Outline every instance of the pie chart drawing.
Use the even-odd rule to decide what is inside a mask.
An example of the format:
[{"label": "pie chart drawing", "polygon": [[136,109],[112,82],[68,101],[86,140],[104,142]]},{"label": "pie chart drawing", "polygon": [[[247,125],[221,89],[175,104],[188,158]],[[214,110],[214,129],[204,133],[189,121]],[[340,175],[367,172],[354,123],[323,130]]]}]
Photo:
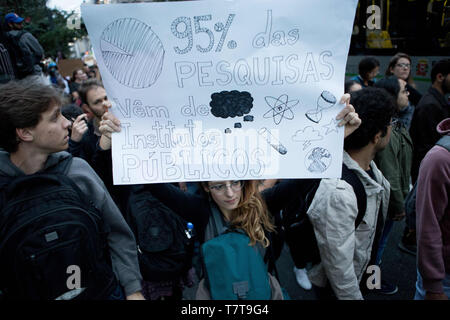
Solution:
[{"label": "pie chart drawing", "polygon": [[147,88],[153,85],[157,80],[161,73],[163,65],[165,52],[162,43],[159,38],[148,25],[134,18],[122,18],[114,21],[105,28],[101,36],[100,47],[103,60],[107,68],[114,78],[120,83],[125,86],[137,89]]}]

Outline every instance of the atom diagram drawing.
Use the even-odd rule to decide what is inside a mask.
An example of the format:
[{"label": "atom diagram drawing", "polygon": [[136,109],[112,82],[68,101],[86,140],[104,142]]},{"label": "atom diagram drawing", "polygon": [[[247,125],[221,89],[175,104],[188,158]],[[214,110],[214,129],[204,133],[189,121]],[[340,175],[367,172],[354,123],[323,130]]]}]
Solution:
[{"label": "atom diagram drawing", "polygon": [[270,96],[265,96],[265,100],[267,104],[270,108],[263,116],[265,118],[273,118],[275,125],[279,125],[283,119],[294,120],[294,114],[291,109],[296,106],[299,102],[299,100],[289,100],[288,96],[287,94],[283,94],[277,98]]}]

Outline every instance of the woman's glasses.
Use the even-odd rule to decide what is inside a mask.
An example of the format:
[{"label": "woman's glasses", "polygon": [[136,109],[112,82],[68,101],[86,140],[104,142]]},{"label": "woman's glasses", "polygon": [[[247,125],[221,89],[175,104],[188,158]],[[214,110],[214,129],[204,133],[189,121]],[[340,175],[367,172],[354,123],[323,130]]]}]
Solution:
[{"label": "woman's glasses", "polygon": [[218,194],[223,194],[228,188],[229,187],[234,191],[236,192],[240,190],[241,190],[242,186],[243,186],[244,182],[239,180],[234,180],[236,181],[233,181],[228,184],[220,184],[212,185],[208,187],[210,191],[211,191]]},{"label": "woman's glasses", "polygon": [[408,68],[408,70],[411,66],[410,64],[404,63],[399,63],[395,65],[401,68]]}]

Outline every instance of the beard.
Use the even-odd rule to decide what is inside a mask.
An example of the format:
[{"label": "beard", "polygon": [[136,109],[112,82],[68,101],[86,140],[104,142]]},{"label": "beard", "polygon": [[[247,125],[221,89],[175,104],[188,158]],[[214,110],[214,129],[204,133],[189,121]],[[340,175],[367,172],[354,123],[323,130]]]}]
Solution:
[{"label": "beard", "polygon": [[450,93],[450,81],[449,77],[445,77],[447,78],[442,82],[442,90],[444,94],[445,95],[449,93]]}]

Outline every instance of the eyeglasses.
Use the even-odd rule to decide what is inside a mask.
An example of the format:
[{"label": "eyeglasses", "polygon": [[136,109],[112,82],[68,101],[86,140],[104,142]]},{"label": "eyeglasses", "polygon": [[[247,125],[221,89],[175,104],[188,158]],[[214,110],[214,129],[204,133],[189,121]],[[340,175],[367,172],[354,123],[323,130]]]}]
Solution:
[{"label": "eyeglasses", "polygon": [[236,192],[240,190],[241,190],[242,186],[243,188],[244,182],[239,180],[235,180],[228,184],[220,184],[212,185],[208,187],[210,191],[212,191],[218,194],[223,194],[228,188],[229,187],[234,191]]},{"label": "eyeglasses", "polygon": [[399,63],[395,65],[401,68],[408,68],[408,70],[411,66],[410,64],[404,63]]}]

